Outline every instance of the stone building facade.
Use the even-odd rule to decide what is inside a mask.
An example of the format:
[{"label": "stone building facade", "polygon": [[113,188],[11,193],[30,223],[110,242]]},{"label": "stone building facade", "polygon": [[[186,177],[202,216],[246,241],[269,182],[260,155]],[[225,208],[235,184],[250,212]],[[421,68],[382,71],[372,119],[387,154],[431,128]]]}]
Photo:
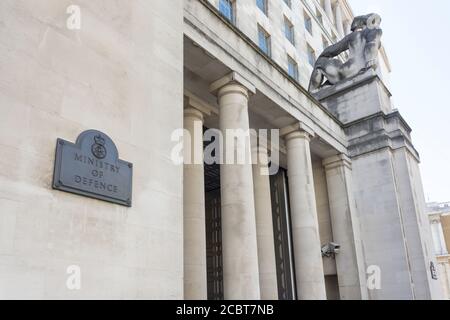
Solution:
[{"label": "stone building facade", "polygon": [[[67,299],[441,299],[440,285],[431,274],[429,264],[435,263],[416,151],[411,141],[411,129],[391,104],[387,81],[390,66],[383,47],[380,51],[380,69],[364,74],[313,97],[306,90],[314,61],[323,49],[348,34],[353,14],[346,0],[242,0],[124,1],[53,0],[43,1],[17,0],[0,2],[0,261],[0,298]],[[91,129],[105,132],[113,139],[122,158],[133,164],[133,205],[127,207],[52,189],[55,160],[55,145],[58,138],[74,142],[81,132]],[[280,146],[255,149],[252,158],[270,158],[281,169],[271,176],[263,175],[268,162],[237,164],[181,164],[173,162],[174,133],[181,128],[190,134],[192,144],[184,144],[195,158],[204,145],[203,129],[279,130]],[[79,287],[74,289],[67,285],[74,265],[79,269]],[[79,27],[69,28],[73,13],[68,8],[75,5],[79,10]]]},{"label": "stone building facade", "polygon": [[448,300],[450,299],[450,255],[448,249],[450,246],[450,203],[427,203],[427,210],[431,226],[434,248],[434,252],[437,258],[437,264],[436,268],[437,275],[442,285],[444,293],[444,298]]}]

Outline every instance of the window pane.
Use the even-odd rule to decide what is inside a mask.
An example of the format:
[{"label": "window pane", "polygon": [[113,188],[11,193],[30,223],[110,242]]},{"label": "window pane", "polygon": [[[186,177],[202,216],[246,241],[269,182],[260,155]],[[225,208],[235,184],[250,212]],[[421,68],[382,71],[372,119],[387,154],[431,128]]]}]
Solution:
[{"label": "window pane", "polygon": [[309,33],[312,34],[312,20],[310,16],[304,12],[305,27],[307,31],[308,30]]},{"label": "window pane", "polygon": [[262,12],[267,15],[267,0],[256,0],[257,4],[257,5]]},{"label": "window pane", "polygon": [[317,17],[320,23],[323,24],[323,17],[321,13],[317,10]]},{"label": "window pane", "polygon": [[308,61],[311,66],[314,66],[316,61],[315,51],[308,45]]},{"label": "window pane", "polygon": [[292,24],[285,18],[285,35],[288,40],[293,44],[294,44],[294,28]]},{"label": "window pane", "polygon": [[231,0],[220,0],[219,5],[219,10],[224,17],[225,17],[232,22],[233,22],[234,18],[233,11],[233,4]]},{"label": "window pane", "polygon": [[290,57],[288,55],[288,74],[293,78],[298,81],[299,74],[298,73],[298,66],[296,62]]},{"label": "window pane", "polygon": [[269,56],[270,56],[270,37],[260,26],[258,29],[259,46],[262,51]]}]

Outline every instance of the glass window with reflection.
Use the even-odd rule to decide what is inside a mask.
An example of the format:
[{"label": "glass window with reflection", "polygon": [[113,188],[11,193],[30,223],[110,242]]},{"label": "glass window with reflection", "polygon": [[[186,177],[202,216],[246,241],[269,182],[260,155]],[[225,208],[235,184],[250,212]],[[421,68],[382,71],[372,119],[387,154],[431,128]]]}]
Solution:
[{"label": "glass window with reflection", "polygon": [[260,10],[267,16],[268,14],[268,0],[256,0],[257,5]]},{"label": "glass window with reflection", "polygon": [[233,2],[235,1],[229,0],[220,0],[219,3],[219,10],[221,14],[231,22],[234,23],[235,21],[234,3]]},{"label": "glass window with reflection", "polygon": [[271,50],[270,45],[271,47],[270,40],[270,36],[262,27],[258,25],[258,35],[259,47],[266,55],[270,57],[271,55]]},{"label": "glass window with reflection", "polygon": [[314,49],[309,45],[307,45],[307,51],[308,61],[311,66],[314,66],[316,61],[316,55]]},{"label": "glass window with reflection", "polygon": [[316,15],[319,22],[319,23],[323,25],[323,17],[321,13],[317,7],[316,9]]},{"label": "glass window with reflection", "polygon": [[288,72],[289,76],[290,76],[297,81],[299,80],[299,72],[298,65],[293,58],[292,59],[289,55],[287,56],[288,60]]},{"label": "glass window with reflection", "polygon": [[311,34],[313,33],[312,28],[312,19],[305,11],[304,13],[304,17],[305,27],[307,31]]},{"label": "glass window with reflection", "polygon": [[286,38],[295,46],[295,45],[294,26],[293,25],[286,17],[284,20],[284,29]]}]

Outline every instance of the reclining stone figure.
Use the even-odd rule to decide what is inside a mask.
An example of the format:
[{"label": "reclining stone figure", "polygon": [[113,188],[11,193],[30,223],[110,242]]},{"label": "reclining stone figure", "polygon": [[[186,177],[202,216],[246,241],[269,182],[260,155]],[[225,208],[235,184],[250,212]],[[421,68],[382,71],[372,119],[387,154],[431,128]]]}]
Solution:
[{"label": "reclining stone figure", "polygon": [[[325,49],[316,62],[312,74],[309,87],[309,92],[314,93],[318,91],[323,87],[337,84],[343,80],[351,78],[372,68],[375,69],[378,67],[378,54],[381,44],[382,29],[380,28],[381,18],[378,14],[367,14],[369,15],[359,16],[354,19],[351,28],[352,33],[348,35],[336,44],[332,45]],[[344,62],[337,56],[348,50],[349,52],[348,60]]]}]

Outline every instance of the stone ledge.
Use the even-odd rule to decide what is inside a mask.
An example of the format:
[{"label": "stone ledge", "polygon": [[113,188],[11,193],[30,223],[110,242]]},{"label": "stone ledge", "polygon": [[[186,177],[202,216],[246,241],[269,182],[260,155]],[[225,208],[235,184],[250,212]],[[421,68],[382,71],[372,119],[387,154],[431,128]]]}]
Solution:
[{"label": "stone ledge", "polygon": [[350,123],[369,117],[380,112],[386,114],[390,114],[393,110],[391,99],[391,94],[378,75],[374,70],[369,70],[354,77],[341,82],[333,86],[322,89],[313,95],[328,109],[328,110],[344,124],[344,127]]},{"label": "stone ledge", "polygon": [[350,91],[367,83],[374,81],[378,81],[382,86],[382,87],[389,97],[393,96],[392,95],[389,90],[384,83],[377,73],[372,69],[371,69],[361,74],[359,74],[349,79],[344,80],[332,86],[324,88],[312,94],[318,101],[324,100],[336,95],[340,95],[346,92]]},{"label": "stone ledge", "polygon": [[351,160],[348,156],[344,154],[334,156],[330,157],[323,160],[322,163],[326,171],[341,167],[346,167],[351,170],[352,169]]},{"label": "stone ledge", "polygon": [[381,112],[350,123],[345,126],[345,130],[348,137],[348,151],[351,158],[355,157],[378,150],[385,148],[389,148],[393,150],[406,147],[413,156],[420,162],[420,158],[419,154],[413,145],[410,134],[412,130],[397,110],[389,114],[385,114]]},{"label": "stone ledge", "polygon": [[411,128],[406,121],[402,116],[398,110],[396,110],[388,114],[382,113],[384,112],[379,112],[352,122],[348,123],[343,126],[345,130],[346,129],[353,126],[366,122],[368,120],[379,117],[384,117],[385,119],[398,118],[404,128],[407,130],[408,134],[412,132]]}]

